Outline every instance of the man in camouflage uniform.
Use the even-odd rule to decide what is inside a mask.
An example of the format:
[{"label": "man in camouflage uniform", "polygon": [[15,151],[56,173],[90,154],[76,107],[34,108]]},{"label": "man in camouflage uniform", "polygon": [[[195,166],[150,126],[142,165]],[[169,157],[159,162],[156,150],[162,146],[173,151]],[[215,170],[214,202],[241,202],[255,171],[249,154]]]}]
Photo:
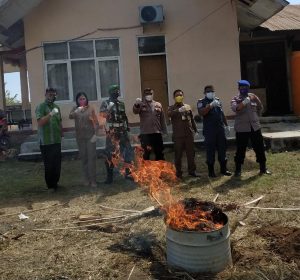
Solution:
[{"label": "man in camouflage uniform", "polygon": [[[107,177],[105,183],[110,185],[113,181],[113,176],[114,160],[116,160],[119,155],[123,158],[124,162],[130,164],[133,159],[133,152],[128,134],[129,131],[128,120],[125,110],[125,105],[123,101],[118,100],[120,93],[120,89],[118,85],[113,85],[109,87],[109,99],[102,103],[100,108],[100,112],[106,120],[106,146],[105,151],[106,155],[106,159],[105,163],[107,172]],[[126,171],[125,178],[131,179],[129,167],[124,170]],[[120,148],[118,155],[117,147],[118,145]]]}]

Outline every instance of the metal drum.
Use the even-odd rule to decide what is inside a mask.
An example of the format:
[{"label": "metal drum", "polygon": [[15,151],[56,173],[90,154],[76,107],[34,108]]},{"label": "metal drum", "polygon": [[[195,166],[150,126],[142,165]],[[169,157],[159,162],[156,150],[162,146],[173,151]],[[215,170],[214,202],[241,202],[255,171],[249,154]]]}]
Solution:
[{"label": "metal drum", "polygon": [[223,213],[226,222],[222,228],[211,232],[189,231],[180,231],[174,230],[168,227],[166,235],[167,259],[169,266],[176,268],[183,269],[189,272],[207,272],[216,273],[224,270],[226,266],[231,264],[232,262],[230,243],[230,231],[228,223],[228,217]]}]

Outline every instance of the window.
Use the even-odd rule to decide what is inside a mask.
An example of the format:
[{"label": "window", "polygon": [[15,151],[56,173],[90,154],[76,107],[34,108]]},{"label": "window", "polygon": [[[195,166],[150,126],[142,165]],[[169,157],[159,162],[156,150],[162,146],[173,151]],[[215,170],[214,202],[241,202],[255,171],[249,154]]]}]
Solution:
[{"label": "window", "polygon": [[57,89],[58,96],[57,99],[63,101],[73,101],[78,92],[85,92],[90,100],[95,100],[108,97],[108,87],[113,84],[120,84],[119,68],[120,62],[119,39],[99,39],[97,40],[75,41],[60,43],[48,43],[44,44],[44,54],[46,78],[47,87],[53,87]]},{"label": "window", "polygon": [[265,87],[265,79],[263,66],[263,62],[260,60],[255,60],[253,61],[247,61],[246,64],[246,74],[247,78],[250,82],[251,83],[251,87],[256,88],[260,88]]},{"label": "window", "polygon": [[165,37],[163,36],[151,36],[147,37],[139,37],[138,40],[138,44],[139,54],[146,54],[161,53],[165,53]]}]

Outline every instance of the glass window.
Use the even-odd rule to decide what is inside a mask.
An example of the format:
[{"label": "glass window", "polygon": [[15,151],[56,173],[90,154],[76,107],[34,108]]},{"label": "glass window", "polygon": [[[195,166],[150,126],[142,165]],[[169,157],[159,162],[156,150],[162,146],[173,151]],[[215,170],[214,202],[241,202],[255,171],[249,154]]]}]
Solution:
[{"label": "glass window", "polygon": [[101,92],[101,96],[102,98],[109,97],[108,90],[109,86],[115,84],[120,84],[119,77],[119,64],[118,60],[108,60],[106,61],[99,61],[99,72],[100,78]]},{"label": "glass window", "polygon": [[53,60],[66,59],[68,58],[68,54],[67,43],[52,43],[48,44],[45,44],[44,46],[44,50],[45,60]]},{"label": "glass window", "polygon": [[71,59],[82,58],[90,58],[94,56],[93,43],[93,41],[79,41],[77,42],[71,42],[69,43],[70,49],[70,57]]},{"label": "glass window", "polygon": [[264,74],[263,63],[261,60],[258,60],[254,61],[248,61],[246,64],[247,78],[250,82],[252,87],[254,88],[265,87],[265,79]]},{"label": "glass window", "polygon": [[160,53],[164,53],[165,51],[165,37],[163,36],[151,36],[149,37],[139,37],[138,40],[138,44],[139,54],[147,54]]},{"label": "glass window", "polygon": [[118,56],[119,56],[119,40],[117,39],[108,39],[104,40],[96,40],[96,56],[99,57]]},{"label": "glass window", "polygon": [[69,98],[68,76],[67,67],[67,63],[62,63],[58,64],[48,64],[47,67],[48,87],[56,88],[57,92],[58,96],[57,95],[57,100],[68,100]]},{"label": "glass window", "polygon": [[72,72],[73,94],[75,100],[75,98],[77,93],[80,92],[85,92],[90,100],[97,100],[97,90],[96,85],[95,68],[95,64],[94,60],[84,60],[82,61],[72,61],[71,64]]}]

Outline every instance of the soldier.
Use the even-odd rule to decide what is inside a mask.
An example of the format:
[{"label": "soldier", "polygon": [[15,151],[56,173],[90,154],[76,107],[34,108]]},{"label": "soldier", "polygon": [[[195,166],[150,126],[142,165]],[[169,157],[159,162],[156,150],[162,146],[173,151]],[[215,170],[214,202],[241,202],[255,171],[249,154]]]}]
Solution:
[{"label": "soldier", "polygon": [[154,91],[150,88],[146,88],[143,93],[143,99],[137,98],[135,103],[133,107],[133,114],[139,114],[140,118],[140,137],[141,145],[144,150],[143,158],[149,161],[151,152],[153,151],[155,155],[155,160],[164,160],[163,148],[164,150],[162,134],[167,134],[167,129],[166,125],[164,112],[161,103],[153,100],[153,95]]},{"label": "soldier", "polygon": [[187,158],[188,168],[188,172],[190,176],[195,177],[200,177],[196,173],[195,155],[194,146],[194,133],[197,133],[197,128],[195,123],[190,105],[183,103],[184,94],[181,89],[176,89],[173,94],[176,103],[168,108],[168,116],[171,120],[172,124],[173,132],[172,138],[174,142],[176,175],[180,180],[182,177],[182,159],[183,151],[185,150]]},{"label": "soldier", "polygon": [[237,145],[235,157],[235,166],[236,164],[235,176],[239,177],[241,174],[241,167],[244,161],[247,145],[250,138],[253,149],[256,155],[256,160],[260,165],[260,174],[266,174],[270,175],[271,173],[266,167],[266,160],[264,148],[263,138],[261,132],[261,126],[259,120],[259,114],[262,112],[263,108],[262,104],[258,97],[253,93],[249,93],[250,83],[246,80],[240,80],[238,83],[239,95],[235,96],[231,102],[231,106],[232,110],[236,113],[234,126],[236,133],[236,145]]},{"label": "soldier", "polygon": [[220,164],[220,168],[221,174],[227,176],[231,176],[231,173],[227,169],[226,145],[226,141],[225,132],[229,135],[230,129],[228,125],[227,120],[223,112],[221,103],[219,98],[215,97],[214,87],[211,85],[207,85],[204,89],[205,98],[198,100],[197,105],[199,115],[203,117],[203,134],[205,139],[206,153],[206,162],[208,166],[208,177],[217,177],[214,170],[215,154],[216,149],[218,152],[218,159]]},{"label": "soldier", "polygon": [[[106,131],[106,147],[105,151],[107,157],[105,163],[107,171],[107,177],[105,183],[110,185],[113,181],[113,170],[114,166],[113,159],[113,155],[116,151],[116,144],[119,144],[120,148],[120,154],[123,158],[125,163],[131,164],[133,157],[133,152],[128,134],[129,131],[128,120],[125,110],[125,105],[123,101],[117,100],[120,94],[120,90],[118,85],[113,85],[109,87],[109,99],[105,101],[101,104],[100,111],[105,119],[106,117],[106,123],[108,127]],[[126,171],[125,178],[132,179],[129,168],[126,168],[125,173]]]}]

